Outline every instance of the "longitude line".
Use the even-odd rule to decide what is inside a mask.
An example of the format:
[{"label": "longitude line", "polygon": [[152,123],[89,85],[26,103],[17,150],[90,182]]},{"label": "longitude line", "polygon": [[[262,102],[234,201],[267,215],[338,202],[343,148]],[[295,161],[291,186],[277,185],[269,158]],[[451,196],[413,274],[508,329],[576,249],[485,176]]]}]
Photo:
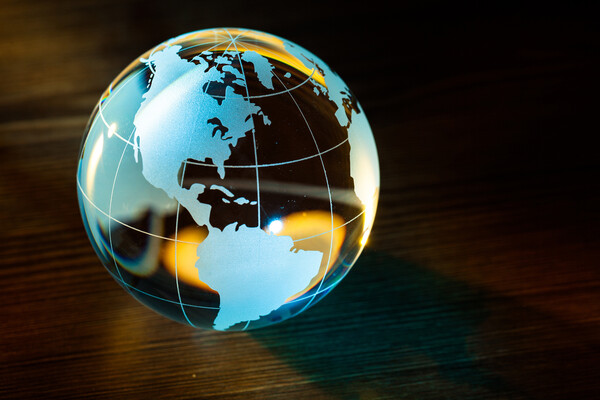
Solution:
[{"label": "longitude line", "polygon": [[[106,107],[108,105],[120,90],[121,90],[138,75],[144,71],[148,67],[145,67],[132,76],[121,86],[113,93],[111,92],[109,96],[106,100]],[[103,114],[103,102],[101,99],[98,103],[98,112],[102,121],[107,128],[110,129],[110,127]],[[134,144],[121,136],[115,131],[114,134],[124,141],[134,146]],[[89,130],[90,131],[92,130],[93,124]],[[87,137],[86,140],[87,143]]]},{"label": "longitude line", "polygon": [[[318,287],[316,293],[312,295],[309,301],[297,314],[303,312],[313,301],[321,288],[329,270],[333,245],[333,236],[334,224],[332,196],[327,173],[324,163],[322,155],[319,155],[327,187],[329,200],[331,220],[331,233],[330,246],[326,268]],[[311,135],[318,154],[320,151],[318,144],[306,117],[292,93],[288,92],[303,118]],[[286,87],[282,80],[272,71],[271,72],[280,82],[285,87]]]},{"label": "longitude line", "polygon": [[[259,229],[261,226],[261,214],[260,193],[259,170],[258,163],[255,130],[253,126],[252,134],[254,147],[255,167],[256,175],[257,197],[257,225]],[[245,85],[246,95],[248,103],[250,101],[250,97],[246,78],[240,54],[234,39],[227,30],[225,31],[230,35],[233,44],[236,50],[239,63]]]},{"label": "longitude line", "polygon": [[[115,171],[115,175],[113,181],[109,202],[108,218],[108,235],[111,251],[111,255],[113,259],[113,262],[120,278],[124,282],[122,275],[116,261],[112,239],[111,222],[112,205],[116,183],[117,178],[120,167],[127,149],[127,145],[125,145],[121,156],[119,162]],[[130,140],[133,135],[135,131],[135,127],[134,127],[129,137]]]},{"label": "longitude line", "polygon": [[[206,94],[210,85],[210,83],[213,81],[208,81],[208,82],[206,85],[206,89],[204,90],[204,94]],[[227,53],[228,52],[231,45],[231,41],[223,52],[223,54]],[[227,41],[224,41],[210,48],[211,49],[226,42]],[[185,161],[183,162],[187,164],[187,161]]]},{"label": "longitude line", "polygon": [[[175,250],[174,254],[175,260],[175,277],[177,293],[181,309],[184,316],[187,321],[191,326],[196,328],[196,325],[193,324],[188,317],[182,302],[181,294],[179,284],[178,274],[177,251],[178,243],[177,245],[178,228],[180,208],[181,204],[178,199],[177,211],[176,209],[175,234]],[[183,187],[184,178],[187,164],[184,160],[183,165],[180,187],[184,188]],[[223,54],[227,53],[230,47],[233,42],[233,39],[224,51]],[[206,93],[210,84],[210,81],[205,88],[204,93]],[[189,141],[191,144],[191,136]],[[219,45],[217,45],[212,47],[213,48]]]},{"label": "longitude line", "polygon": [[[187,321],[192,327],[196,328],[197,326],[191,322],[185,310],[182,300],[178,276],[178,268],[177,251],[178,243],[177,239],[178,235],[178,229],[180,210],[181,204],[178,199],[177,211],[176,209],[175,233],[174,236],[175,242],[175,249],[174,254],[175,260],[175,276],[176,288],[180,306],[182,311],[183,315]],[[184,160],[183,165],[182,174],[180,183],[180,187],[184,188],[183,187],[184,178],[187,164]],[[230,46],[231,46],[232,41],[227,47],[223,53],[224,54],[228,51]],[[205,88],[204,93],[206,93],[210,84],[210,81]],[[225,42],[225,41],[210,48],[212,49]],[[190,136],[190,144],[192,138]]]},{"label": "longitude line", "polygon": [[[188,317],[184,307],[182,301],[179,284],[178,274],[177,253],[177,249],[178,245],[177,240],[178,233],[179,213],[181,204],[178,199],[178,203],[176,212],[175,231],[174,235],[175,241],[174,251],[175,265],[175,276],[176,288],[180,306],[182,311],[183,315],[187,321],[192,327],[196,328],[196,326],[192,323]],[[181,179],[180,186],[183,186],[183,183],[185,174],[186,164],[184,163],[182,171],[182,175]]]},{"label": "longitude line", "polygon": [[[257,226],[260,230],[261,226],[261,215],[260,192],[259,173],[258,164],[257,151],[255,131],[255,127],[253,127],[252,132],[255,162],[256,180],[257,204]],[[250,102],[250,97],[248,87],[244,69],[241,58],[240,53],[235,42],[235,41],[227,29],[226,31],[232,39],[232,42],[236,50],[237,55],[245,86],[247,101]],[[250,323],[249,319],[246,324],[242,330],[246,330]],[[261,246],[258,247],[259,258],[260,260]]]}]

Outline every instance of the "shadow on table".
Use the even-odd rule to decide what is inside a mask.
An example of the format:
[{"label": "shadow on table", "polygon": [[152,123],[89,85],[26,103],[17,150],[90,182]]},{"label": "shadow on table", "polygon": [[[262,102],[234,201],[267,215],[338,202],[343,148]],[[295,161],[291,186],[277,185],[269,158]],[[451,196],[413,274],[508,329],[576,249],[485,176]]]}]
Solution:
[{"label": "shadow on table", "polygon": [[345,398],[376,398],[420,395],[433,398],[445,398],[444,387],[455,393],[490,392],[514,398],[520,396],[509,388],[505,382],[478,363],[469,347],[472,337],[478,334],[478,328],[487,316],[485,295],[463,283],[452,280],[435,272],[409,264],[384,253],[365,251],[352,271],[334,291],[315,307],[299,317],[263,330],[251,331],[252,337],[304,374],[308,379],[319,384],[330,394]]}]

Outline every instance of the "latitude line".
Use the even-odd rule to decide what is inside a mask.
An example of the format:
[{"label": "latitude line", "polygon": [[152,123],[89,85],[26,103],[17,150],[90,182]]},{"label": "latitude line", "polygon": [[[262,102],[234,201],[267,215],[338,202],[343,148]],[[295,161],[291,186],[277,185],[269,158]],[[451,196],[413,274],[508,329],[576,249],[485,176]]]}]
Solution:
[{"label": "latitude line", "polygon": [[[120,90],[121,90],[138,75],[144,71],[148,67],[144,67],[139,71],[132,76],[121,86],[113,94],[111,89],[112,87],[112,82],[109,88],[109,95],[106,99],[106,105],[108,105]],[[102,120],[107,128],[110,129],[110,127],[105,118],[103,114],[103,103],[102,98],[98,103],[98,112]],[[134,146],[134,144],[130,142],[126,139],[117,134],[116,130],[112,133],[115,134],[124,141]],[[91,131],[93,127],[97,121],[97,118],[88,131]],[[85,142],[84,147],[87,143],[88,135]]]},{"label": "latitude line", "polygon": [[[297,85],[290,88],[287,88],[284,84],[284,90],[275,93],[271,93],[263,95],[255,95],[250,98],[261,98],[275,96],[287,93],[298,88],[302,86],[311,80],[317,69],[315,64],[313,61],[313,68],[307,78],[303,81]],[[273,55],[277,55],[276,54],[268,50],[263,47],[254,44],[246,43],[256,48]],[[243,43],[239,43],[240,46],[245,48],[248,51],[255,51],[248,48]],[[278,78],[280,82],[282,81]],[[273,75],[275,74],[271,72]]]},{"label": "latitude line", "polygon": [[[88,202],[101,213],[107,217],[111,220],[122,225],[123,226],[140,233],[160,239],[171,241],[176,241],[171,238],[158,235],[140,229],[125,223],[111,216],[107,213],[99,208],[87,195],[81,186],[81,182],[77,181],[78,187],[81,193]],[[182,243],[198,245],[200,243],[177,240],[177,243]]]},{"label": "latitude line", "polygon": [[[317,68],[313,68],[310,75],[302,82],[295,86],[285,90],[274,93],[270,93],[262,95],[247,96],[247,100],[253,100],[251,99],[270,97],[280,95],[294,90],[299,88],[305,84],[311,79],[315,72]],[[107,105],[117,93],[130,81],[146,69],[153,70],[148,65],[129,78],[129,79],[126,83],[119,87],[119,88],[114,94],[109,88],[109,92],[110,92]],[[110,130],[110,126],[106,120],[103,113],[102,101],[100,101],[98,107],[100,116],[105,126]],[[120,139],[129,144],[135,148],[137,148],[137,145],[129,141],[123,137],[115,130],[112,134],[116,136]],[[220,98],[224,99],[226,97],[218,95],[211,96],[215,98]],[[223,42],[211,47],[211,49],[215,47],[224,43]],[[224,52],[224,53],[228,51],[229,45]]]},{"label": "latitude line", "polygon": [[334,231],[349,224],[358,218],[365,213],[365,209],[359,213],[359,214],[347,221],[342,224],[337,226],[331,230],[325,231],[315,235],[294,240],[293,241],[294,243],[314,238]]},{"label": "latitude line", "polygon": [[[281,95],[289,92],[299,88],[305,84],[310,81],[316,70],[317,69],[313,69],[308,77],[303,81],[297,85],[287,89],[274,93],[266,93],[268,94],[250,96],[249,98],[250,100],[259,98],[263,98]],[[241,45],[244,47],[246,46]]]},{"label": "latitude line", "polygon": [[[345,143],[350,139],[347,138],[330,148],[319,153],[304,157],[288,161],[281,162],[275,163],[252,165],[251,164],[245,165],[224,165],[225,168],[251,168],[260,167],[258,168],[271,167],[285,165],[305,161],[314,158],[327,153],[339,147]],[[217,165],[205,163],[194,161],[184,161],[188,164],[210,167],[217,167]]]},{"label": "latitude line", "polygon": [[[299,88],[305,84],[310,81],[316,70],[317,69],[313,69],[308,77],[302,82],[290,88],[287,88],[278,92],[259,95],[247,96],[246,99],[249,100],[260,98],[263,98],[276,96],[284,94],[292,91]],[[226,96],[217,95],[213,95],[212,97],[220,99],[224,99],[225,97]],[[242,47],[244,47],[243,44]]]},{"label": "latitude line", "polygon": [[[243,168],[262,168],[280,166],[305,161],[325,154],[336,149],[346,143],[350,139],[346,138],[346,139],[328,149],[318,153],[308,156],[292,160],[275,163],[260,164],[256,165],[251,164],[243,165],[224,165],[223,167],[227,169],[228,168],[238,169]],[[205,163],[197,161],[190,160],[186,160],[185,163],[188,164],[208,167],[212,167],[217,168],[218,166],[214,164]],[[137,145],[119,135],[115,131],[114,135],[127,144],[135,148],[139,148]]]},{"label": "latitude line", "polygon": [[[90,205],[92,206],[102,214],[110,219],[115,222],[125,227],[143,234],[164,240],[178,243],[182,243],[194,245],[199,245],[199,242],[193,242],[181,240],[176,240],[172,238],[158,235],[140,229],[130,225],[113,217],[108,215],[105,211],[101,210],[86,194],[83,189],[80,182],[77,181],[78,188],[81,193]],[[363,209],[360,213],[344,223],[338,226],[334,227],[334,231],[335,230],[349,224],[361,216],[365,212]],[[301,241],[309,239],[323,235],[332,232],[331,230],[327,230],[318,234],[308,237],[293,240],[293,242]]]},{"label": "latitude line", "polygon": [[312,297],[313,298],[317,296],[322,293],[326,292],[332,289],[339,284],[342,280],[343,279],[340,279],[329,285],[322,288],[313,294],[311,295],[302,296],[298,298],[289,301],[284,304],[287,304],[301,301]]},{"label": "latitude line", "polygon": [[[321,288],[329,270],[333,245],[333,238],[334,222],[332,197],[327,172],[324,163],[322,155],[319,155],[324,174],[327,187],[329,200],[331,221],[331,232],[330,247],[325,271],[317,289],[317,294]],[[292,93],[288,92],[303,118],[311,135],[318,153],[321,153],[318,144],[306,117]],[[317,295],[314,293],[310,300],[296,315],[299,314],[309,307]],[[281,79],[272,71],[271,72],[285,88],[285,85]]]},{"label": "latitude line", "polygon": [[[161,297],[142,290],[124,281],[119,279],[119,277],[109,270],[106,271],[115,279],[119,281],[124,285],[136,291],[153,298],[174,304],[180,304],[179,302]],[[199,305],[184,303],[186,307],[200,308],[209,309],[220,309],[220,307],[203,306]],[[291,300],[294,301],[296,300]]]},{"label": "latitude line", "polygon": [[[277,55],[277,54],[257,44],[252,44],[254,43],[247,42],[247,44],[263,51],[271,54],[275,56]],[[316,69],[316,63],[313,61],[305,57],[307,60],[313,64],[313,74]],[[239,44],[243,46],[248,50],[251,51],[253,50],[249,49],[242,44]],[[312,73],[311,76],[312,78]]]},{"label": "latitude line", "polygon": [[[174,304],[179,304],[179,302],[161,297],[142,290],[122,280],[115,274],[111,270],[106,269],[109,274],[116,280],[127,287],[145,295],[159,300]],[[181,303],[186,307],[207,309],[214,310],[220,310],[220,307],[206,306],[199,305],[186,303]],[[337,285],[342,280],[340,280],[332,284],[323,288],[314,295],[317,295],[327,291]],[[285,304],[306,300],[313,295],[307,295],[309,296],[300,297],[296,299],[291,300]]]},{"label": "latitude line", "polygon": [[[112,81],[109,87],[109,98],[106,105],[111,101],[113,97],[138,75],[147,69],[149,69],[156,76],[156,72],[152,67],[152,63],[141,61],[145,59],[140,58],[139,61],[144,63],[145,67],[141,69],[132,76],[113,93],[112,88],[113,83]],[[270,93],[262,95],[249,96],[246,83],[246,88],[247,93],[246,100],[250,100],[256,98],[262,98],[280,95],[280,94],[287,93],[300,87],[307,83],[313,76],[316,70],[313,62],[313,68],[310,75],[305,80],[294,87],[288,88],[284,86],[285,90],[274,93]],[[236,39],[247,31],[243,31],[234,38],[226,30],[230,37],[230,43],[224,51],[224,55],[228,50],[233,43],[239,58],[239,51],[235,42]],[[98,102],[99,114],[107,129],[111,129],[104,115],[103,108],[103,101]],[[119,138],[133,147],[137,149],[137,145],[124,138],[115,129],[112,133]],[[149,56],[150,57],[156,52],[159,47],[163,45],[167,48],[173,46],[167,41],[153,48]],[[203,50],[202,52],[209,51],[227,42],[227,40],[225,40]],[[275,54],[257,45],[246,43],[271,54]],[[207,44],[207,43],[191,46],[181,49],[183,50],[187,50],[191,48]],[[214,95],[213,98],[225,98],[225,96]],[[240,43],[241,46],[250,51],[246,46]],[[244,81],[246,82],[245,78],[245,74],[242,67],[242,72],[244,75]]]},{"label": "latitude line", "polygon": [[[116,136],[127,144],[131,145],[134,149],[139,149],[139,147],[128,139],[126,139],[119,134],[118,134],[116,130],[114,130],[110,136],[114,135]],[[111,127],[110,126],[106,120],[103,114],[102,105],[99,105],[99,113],[101,117],[101,118],[105,125],[109,130],[109,132],[111,131]]]}]

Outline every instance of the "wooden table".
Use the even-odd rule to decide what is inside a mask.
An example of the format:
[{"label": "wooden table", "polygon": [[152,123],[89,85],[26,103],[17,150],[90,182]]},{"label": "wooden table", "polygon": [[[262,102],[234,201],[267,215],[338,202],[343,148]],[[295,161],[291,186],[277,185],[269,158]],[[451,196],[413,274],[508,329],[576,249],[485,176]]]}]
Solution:
[{"label": "wooden table", "polygon": [[[493,9],[415,1],[392,8],[368,1],[359,8],[307,3],[191,2],[186,4],[87,0],[67,2],[2,1],[0,10],[0,398],[186,398],[219,399],[591,399],[600,396],[600,309],[599,148],[591,142],[598,135],[600,51],[596,15],[590,7],[571,5],[529,7],[506,4]],[[127,63],[158,42],[186,31],[217,26],[240,26],[270,31],[300,44],[324,58],[353,89],[369,117],[377,142],[381,165],[381,196],[375,227],[367,249],[346,279],[324,300],[300,317],[266,329],[241,333],[225,333],[197,330],[170,321],[141,306],[119,287],[99,263],[84,232],[77,204],[75,178],[78,150],[86,121],[102,91]]]}]

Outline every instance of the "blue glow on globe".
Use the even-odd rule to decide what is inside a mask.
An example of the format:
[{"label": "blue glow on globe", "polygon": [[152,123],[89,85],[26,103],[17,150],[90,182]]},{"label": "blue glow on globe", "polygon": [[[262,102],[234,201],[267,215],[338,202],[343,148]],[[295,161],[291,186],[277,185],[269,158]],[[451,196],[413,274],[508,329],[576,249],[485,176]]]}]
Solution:
[{"label": "blue glow on globe", "polygon": [[200,328],[223,330],[245,330],[263,327],[293,317],[320,301],[347,274],[365,245],[374,220],[379,190],[379,167],[374,138],[362,108],[345,83],[318,56],[282,38],[262,32],[236,28],[221,28],[188,33],[161,43],[134,61],[109,85],[92,114],[82,142],[77,178],[81,214],[90,240],[104,267],[131,295],[150,308],[174,320]]}]

